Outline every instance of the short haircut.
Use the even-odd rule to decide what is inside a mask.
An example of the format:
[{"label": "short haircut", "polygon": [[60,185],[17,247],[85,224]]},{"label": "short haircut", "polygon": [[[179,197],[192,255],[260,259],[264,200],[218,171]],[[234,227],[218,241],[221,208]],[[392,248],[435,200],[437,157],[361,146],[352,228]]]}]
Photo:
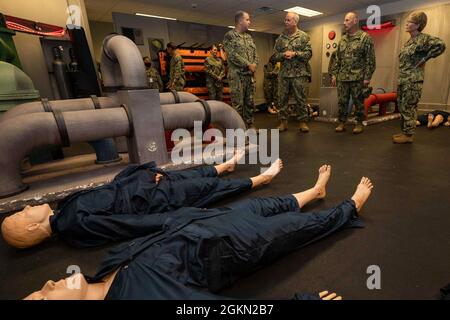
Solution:
[{"label": "short haircut", "polygon": [[298,14],[294,12],[288,12],[287,15],[289,14],[292,15],[297,24],[299,23],[300,18],[299,14]]},{"label": "short haircut", "polygon": [[346,14],[347,15],[352,14],[354,17],[355,18],[359,20],[359,17],[357,13],[353,11],[351,11]]},{"label": "short haircut", "polygon": [[236,12],[235,17],[235,24],[238,24],[242,18],[243,18],[245,14],[249,14],[247,12],[240,10]]}]

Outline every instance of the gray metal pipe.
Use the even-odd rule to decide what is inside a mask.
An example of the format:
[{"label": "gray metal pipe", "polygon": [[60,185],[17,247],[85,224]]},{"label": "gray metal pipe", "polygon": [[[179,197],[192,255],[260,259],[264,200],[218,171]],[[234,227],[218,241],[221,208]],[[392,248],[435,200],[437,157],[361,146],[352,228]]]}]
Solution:
[{"label": "gray metal pipe", "polygon": [[116,34],[111,34],[104,39],[103,44],[101,58],[101,70],[103,83],[105,87],[124,87],[128,89],[136,88],[137,89],[148,88],[148,81],[141,53],[135,44],[128,38],[124,36]]},{"label": "gray metal pipe", "polygon": [[[3,122],[0,128],[0,171],[0,198],[18,193],[26,189],[26,185],[21,181],[20,168],[20,163],[34,148],[45,145],[62,145],[60,133],[53,114],[46,112],[39,112],[28,114],[20,115]],[[129,122],[127,112],[122,108],[111,108],[107,109],[74,111],[64,112],[63,115],[70,142],[82,142],[114,137],[121,137],[129,134]],[[205,109],[199,101],[190,103],[163,105],[162,110],[165,130],[173,130],[179,128],[192,128],[195,121],[204,121],[206,117]],[[219,101],[208,101],[211,113],[211,123],[217,124],[226,129],[245,129],[245,125],[241,117],[231,106]]]},{"label": "gray metal pipe", "polygon": [[[91,110],[95,109],[94,102],[89,98],[79,98],[81,99],[76,99],[60,100],[50,101],[51,106],[53,110],[63,112],[72,111]],[[34,101],[18,105],[4,113],[0,120],[2,122],[21,115],[40,112],[45,112],[42,102],[38,101]],[[111,108],[118,107],[119,103],[115,99],[108,97],[99,97],[99,102],[101,109]]]},{"label": "gray metal pipe", "polygon": [[[20,161],[36,147],[47,145],[61,145],[61,137],[53,114],[42,112],[18,116],[3,123],[0,127],[0,164],[1,172],[0,197],[6,197],[21,192],[28,187],[21,181],[20,168]],[[126,111],[122,108],[114,108],[116,109],[73,111],[64,113],[64,118],[69,138],[71,142],[81,142],[113,137],[125,136],[129,134],[129,123]]]},{"label": "gray metal pipe", "polygon": [[[194,124],[194,121],[201,121],[205,119],[205,111],[203,105],[199,102],[167,105],[162,105],[162,110],[164,122],[164,128],[167,130],[174,130],[178,128],[192,128]],[[210,107],[211,113],[211,123],[217,124],[226,129],[246,129],[245,123],[235,109],[223,102],[212,100],[207,101]]]},{"label": "gray metal pipe", "polygon": [[[53,110],[64,112],[70,111],[91,110],[96,109],[91,98],[81,98],[79,99],[73,99],[49,101]],[[45,111],[41,101],[35,101],[18,105],[4,113],[0,118],[0,123],[7,120],[20,115]],[[117,96],[113,95],[108,97],[98,97],[101,109],[112,108],[119,107],[120,103],[118,101]],[[176,102],[175,96],[169,92],[160,93],[160,101],[161,105],[170,104],[175,104]],[[192,94],[187,92],[178,92],[180,103],[195,102],[199,98]]]}]

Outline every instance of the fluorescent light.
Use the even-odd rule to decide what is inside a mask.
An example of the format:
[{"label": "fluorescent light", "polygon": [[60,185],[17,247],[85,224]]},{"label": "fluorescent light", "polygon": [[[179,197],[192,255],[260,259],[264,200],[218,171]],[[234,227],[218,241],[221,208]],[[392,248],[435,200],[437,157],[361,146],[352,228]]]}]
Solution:
[{"label": "fluorescent light", "polygon": [[155,18],[161,19],[172,20],[177,20],[176,18],[166,17],[154,15],[145,14],[141,13],[135,13],[135,15],[140,16]]},{"label": "fluorescent light", "polygon": [[[252,29],[250,28],[247,30],[252,31],[256,31],[256,29]],[[229,26],[227,27],[233,29],[236,27],[234,26]]]},{"label": "fluorescent light", "polygon": [[323,14],[324,13],[320,12],[305,8],[297,6],[287,9],[286,9],[283,11],[289,12],[293,12],[303,16],[310,17],[311,17]]}]

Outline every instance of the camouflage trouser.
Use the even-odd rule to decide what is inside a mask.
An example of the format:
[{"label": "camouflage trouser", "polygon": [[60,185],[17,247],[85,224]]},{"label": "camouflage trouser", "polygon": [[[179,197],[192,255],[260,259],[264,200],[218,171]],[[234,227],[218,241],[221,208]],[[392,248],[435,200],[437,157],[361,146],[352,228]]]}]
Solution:
[{"label": "camouflage trouser", "polygon": [[283,77],[279,77],[278,82],[279,111],[278,116],[280,120],[287,120],[289,116],[288,110],[289,94],[292,93],[296,101],[295,110],[297,114],[297,120],[302,121],[308,121],[309,118],[307,105],[307,101],[309,85],[309,79],[306,77],[299,77],[293,78]]},{"label": "camouflage trouser", "polygon": [[210,77],[206,77],[206,85],[208,90],[209,100],[215,100],[222,101],[223,99],[223,83],[222,81],[218,81]]},{"label": "camouflage trouser", "polygon": [[172,88],[176,91],[183,91],[184,89],[185,83],[186,81],[182,78],[178,78],[180,79],[175,79],[174,84],[173,82],[174,88]]},{"label": "camouflage trouser", "polygon": [[356,121],[363,121],[365,116],[364,105],[364,88],[363,81],[338,81],[337,86],[338,97],[339,117],[339,121],[346,122],[348,117],[348,113],[350,97],[352,97],[356,110]]},{"label": "camouflage trouser", "polygon": [[247,125],[253,124],[254,120],[253,114],[254,110],[254,96],[256,87],[254,78],[250,75],[240,75],[236,73],[229,72],[228,76],[231,98],[232,105],[241,116],[244,121]]},{"label": "camouflage trouser", "polygon": [[273,103],[276,106],[278,106],[278,80],[275,76],[274,78],[266,78],[264,81],[263,87],[264,91],[264,96],[267,104],[270,105]]},{"label": "camouflage trouser", "polygon": [[397,90],[398,100],[398,105],[401,116],[401,129],[403,133],[410,135],[414,134],[416,125],[417,111],[417,105],[419,102],[422,94],[423,82],[414,82],[416,83],[411,83],[399,85]]}]

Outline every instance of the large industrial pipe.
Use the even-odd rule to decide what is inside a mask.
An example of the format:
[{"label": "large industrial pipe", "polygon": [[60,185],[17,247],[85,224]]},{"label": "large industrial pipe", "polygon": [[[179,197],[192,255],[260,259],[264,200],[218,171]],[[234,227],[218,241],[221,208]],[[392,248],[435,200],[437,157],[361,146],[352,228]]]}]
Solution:
[{"label": "large industrial pipe", "polygon": [[[79,99],[57,100],[53,101],[49,101],[52,110],[64,112],[71,111],[91,110],[95,109],[94,101],[89,98],[81,98]],[[3,122],[15,117],[26,114],[41,112],[45,112],[44,106],[41,101],[35,101],[17,105],[16,107],[12,108],[5,113],[3,115],[0,119],[0,122]],[[103,109],[116,107],[120,105],[115,99],[108,97],[99,97],[98,100],[100,108]]]},{"label": "large industrial pipe", "polygon": [[[20,163],[24,157],[30,153],[34,148],[45,145],[61,145],[63,141],[54,113],[40,112],[15,117],[3,122],[0,128],[0,170],[0,197],[6,197],[20,192],[26,189],[26,185],[21,181],[20,170]],[[60,113],[67,129],[67,137],[70,142],[84,142],[113,137],[119,137],[128,135],[130,130],[130,122],[126,111],[122,108],[112,108],[101,110],[85,110]],[[206,108],[201,102],[166,105],[162,105],[162,111],[165,129],[171,130],[179,128],[192,128],[194,121],[208,121],[217,124],[226,129],[245,129],[245,125],[242,119],[234,109],[225,103],[217,101],[208,101]],[[139,136],[139,131],[133,133]]]},{"label": "large industrial pipe", "polygon": [[[1,172],[0,197],[6,197],[21,192],[28,187],[21,181],[20,168],[20,161],[36,147],[47,145],[62,145],[62,138],[55,117],[52,113],[46,113],[42,112],[19,116],[11,119],[0,126],[0,151],[0,164]],[[64,113],[64,120],[70,142],[82,142],[95,140],[112,137],[125,136],[129,134],[129,121],[126,111],[122,108],[117,108],[106,110],[73,111]]]},{"label": "large industrial pipe", "polygon": [[103,44],[101,58],[101,66],[102,78],[105,88],[111,87],[117,89],[124,86],[127,89],[137,89],[148,88],[148,81],[142,56],[136,45],[128,38],[124,36],[116,34],[110,34],[104,39]]},{"label": "large industrial pipe", "polygon": [[[73,99],[49,101],[52,110],[64,112],[71,111],[92,110],[96,108],[93,100],[89,98],[82,98],[78,99]],[[2,122],[20,115],[39,112],[44,112],[45,110],[42,102],[38,101],[34,101],[18,105],[4,113],[0,118],[0,122]],[[181,103],[194,102],[199,98],[189,92],[177,92],[175,93],[169,92],[160,93],[160,105]],[[110,97],[98,97],[99,107],[102,109],[119,107],[120,103],[115,95]]]},{"label": "large industrial pipe", "polygon": [[[206,112],[204,106],[199,102],[194,102],[190,103],[165,105],[162,106],[162,110],[164,122],[164,130],[174,130],[178,128],[192,128],[194,121],[204,121]],[[211,117],[210,122],[217,124],[226,129],[246,129],[245,123],[235,109],[223,102],[211,100],[212,101],[207,101],[211,112]]]}]

